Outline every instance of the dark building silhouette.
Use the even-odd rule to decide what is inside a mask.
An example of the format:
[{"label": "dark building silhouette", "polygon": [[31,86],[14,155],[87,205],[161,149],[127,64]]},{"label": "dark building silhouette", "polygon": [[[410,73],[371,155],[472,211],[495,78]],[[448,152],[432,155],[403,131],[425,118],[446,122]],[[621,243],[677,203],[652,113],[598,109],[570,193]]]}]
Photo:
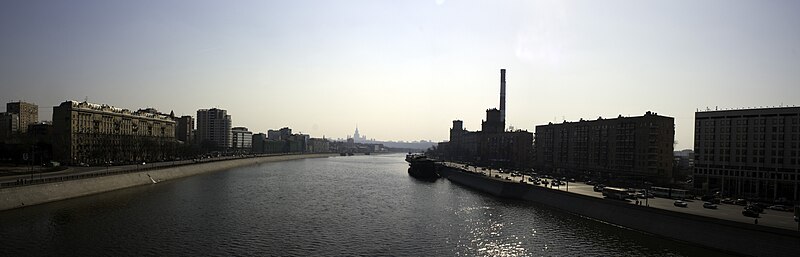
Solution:
[{"label": "dark building silhouette", "polygon": [[439,143],[439,149],[446,159],[467,162],[474,162],[482,165],[524,168],[531,166],[533,134],[522,130],[505,132],[505,69],[501,69],[501,80],[500,109],[492,109],[486,110],[486,118],[481,125],[481,131],[472,132],[465,130],[461,120],[453,120],[453,126],[450,130],[450,142]]},{"label": "dark building silhouette", "polygon": [[504,125],[506,118],[506,83],[505,76],[506,70],[501,68],[500,73],[501,71],[501,77],[500,86],[501,84],[500,93],[500,120]]},{"label": "dark building silhouette", "polygon": [[662,116],[648,111],[644,116],[632,117],[619,117],[615,119],[601,119],[590,121],[568,122],[536,126],[536,138],[535,149],[537,169],[577,176],[609,177],[618,179],[645,180],[661,184],[673,183],[673,163],[674,118]]},{"label": "dark building silhouette", "polygon": [[4,140],[19,132],[19,115],[14,113],[3,112],[5,113],[0,113],[0,140]]},{"label": "dark building silhouette", "polygon": [[289,127],[285,127],[278,130],[268,130],[268,139],[276,141],[279,140],[284,140],[288,139],[291,134],[292,136],[292,131]]},{"label": "dark building silhouette", "polygon": [[478,163],[486,165],[525,168],[531,165],[533,134],[522,130],[503,132],[503,124],[500,120],[500,112],[496,109],[491,109],[486,111],[487,115],[486,120],[482,122],[482,131],[471,132],[464,129],[462,120],[457,120],[453,121],[453,126],[450,130],[450,141],[439,145],[445,153],[447,159]]},{"label": "dark building silhouette", "polygon": [[482,131],[485,132],[496,133],[500,133],[504,131],[505,123],[502,118],[502,112],[497,109],[490,109],[486,111],[486,120],[482,121]]},{"label": "dark building silhouette", "polygon": [[695,113],[695,132],[694,187],[705,193],[717,193],[745,198],[779,199],[800,200],[799,186],[800,180],[800,107],[786,107],[784,108],[772,108],[716,111],[701,111]]},{"label": "dark building silhouette", "polygon": [[193,142],[192,133],[194,129],[194,119],[190,115],[186,115],[176,119],[177,124],[176,133],[176,139],[185,142]]}]

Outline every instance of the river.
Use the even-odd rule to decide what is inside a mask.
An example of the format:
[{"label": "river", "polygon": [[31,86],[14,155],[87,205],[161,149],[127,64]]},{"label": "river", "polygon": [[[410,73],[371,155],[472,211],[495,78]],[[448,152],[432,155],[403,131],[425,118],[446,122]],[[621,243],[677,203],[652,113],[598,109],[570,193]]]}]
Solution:
[{"label": "river", "polygon": [[409,177],[403,154],[355,156],[309,159],[271,163],[235,169],[8,211],[0,212],[0,256],[141,256],[145,255],[166,256],[723,256],[714,251],[598,222],[529,202],[501,199],[451,183],[443,179],[431,183]]}]

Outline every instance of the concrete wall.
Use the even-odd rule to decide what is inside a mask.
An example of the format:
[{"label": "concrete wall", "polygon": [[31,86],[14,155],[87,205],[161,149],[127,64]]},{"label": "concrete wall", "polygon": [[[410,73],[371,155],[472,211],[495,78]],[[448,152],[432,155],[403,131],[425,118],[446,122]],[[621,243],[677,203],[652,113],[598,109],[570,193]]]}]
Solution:
[{"label": "concrete wall", "polygon": [[152,183],[152,179],[158,182],[186,177],[209,172],[220,171],[238,167],[253,165],[261,163],[332,156],[331,154],[309,154],[307,155],[289,155],[239,159],[179,166],[162,169],[106,176],[27,186],[0,189],[0,211],[83,196]]},{"label": "concrete wall", "polygon": [[480,175],[449,168],[442,168],[443,176],[456,183],[498,196],[526,200],[543,204],[568,212],[652,234],[728,252],[756,256],[798,256],[800,252],[800,232],[700,216],[654,208],[634,205],[621,201],[598,198],[535,186],[526,184],[490,179]]}]

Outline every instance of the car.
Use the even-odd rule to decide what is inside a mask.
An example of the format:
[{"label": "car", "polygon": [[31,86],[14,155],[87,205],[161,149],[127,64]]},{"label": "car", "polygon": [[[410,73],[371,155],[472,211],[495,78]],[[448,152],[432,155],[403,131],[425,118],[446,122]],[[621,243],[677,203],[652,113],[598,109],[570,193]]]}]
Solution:
[{"label": "car", "polygon": [[593,191],[598,192],[604,191],[603,190],[604,186],[602,185],[596,185],[593,187]]},{"label": "car", "polygon": [[751,204],[745,207],[746,210],[751,210],[758,213],[763,213],[763,207],[762,209],[759,205]]},{"label": "car", "polygon": [[759,213],[756,212],[751,210],[746,209],[742,211],[742,214],[747,217],[750,217],[759,218]]},{"label": "car", "polygon": [[744,199],[736,199],[733,203],[737,205],[743,206],[747,205],[747,201]]},{"label": "car", "polygon": [[783,211],[788,212],[792,211],[792,209],[784,205],[771,205],[773,206],[768,206],[767,209],[775,210],[779,211]]},{"label": "car", "polygon": [[717,209],[717,205],[713,203],[709,202],[705,202],[703,205],[704,208],[711,209]]},{"label": "car", "polygon": [[496,178],[502,178],[498,175],[493,176]]},{"label": "car", "polygon": [[729,198],[725,198],[721,200],[721,203],[728,204],[734,204],[734,200]]},{"label": "car", "polygon": [[673,205],[677,207],[687,207],[688,205],[689,204],[681,200],[677,200],[675,201],[674,201]]}]

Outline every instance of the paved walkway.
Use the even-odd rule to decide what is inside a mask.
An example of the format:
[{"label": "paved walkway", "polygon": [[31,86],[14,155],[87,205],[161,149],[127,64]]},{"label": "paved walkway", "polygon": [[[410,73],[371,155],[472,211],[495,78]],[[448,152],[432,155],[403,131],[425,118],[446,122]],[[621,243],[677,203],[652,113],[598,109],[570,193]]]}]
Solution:
[{"label": "paved walkway", "polygon": [[[684,200],[688,203],[688,207],[677,207],[673,204],[675,200],[663,198],[651,198],[647,199],[640,199],[642,206],[709,217],[745,223],[755,223],[756,218],[746,217],[741,214],[743,207],[738,205],[722,204],[718,204],[718,209],[709,209],[703,208],[703,202],[698,200]],[[794,217],[793,212],[785,212],[766,209],[758,219],[758,224],[773,227],[791,230],[799,230],[798,223],[794,221]],[[581,182],[575,182],[556,187],[551,187],[552,184],[550,179],[542,179],[548,181],[548,186],[542,185],[539,186],[555,190],[567,191],[573,193],[599,198],[604,198],[601,192],[594,192],[592,185],[588,185]],[[529,176],[517,177],[513,177],[507,173],[502,173],[497,170],[478,168],[470,166],[466,170],[476,173],[482,173],[495,179],[518,183],[522,180],[525,183],[533,185],[533,183],[527,181]],[[464,165],[455,163],[445,163],[443,164],[465,170]],[[631,204],[636,204],[635,199],[626,201]],[[609,201],[620,201],[618,200],[605,199]],[[501,178],[494,178],[498,176]]]}]

